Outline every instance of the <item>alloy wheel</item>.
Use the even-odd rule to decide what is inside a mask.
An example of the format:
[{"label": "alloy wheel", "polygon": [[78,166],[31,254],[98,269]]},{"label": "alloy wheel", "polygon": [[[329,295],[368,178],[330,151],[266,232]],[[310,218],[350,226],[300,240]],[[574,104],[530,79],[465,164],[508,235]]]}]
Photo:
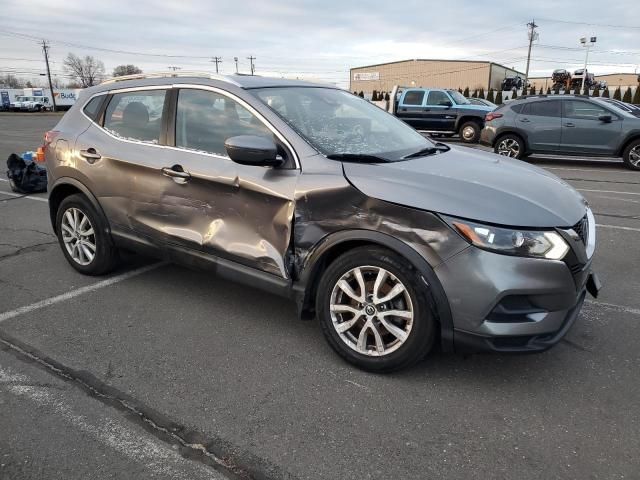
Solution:
[{"label": "alloy wheel", "polygon": [[640,167],[640,145],[636,146],[630,150],[629,155],[629,162],[635,167]]},{"label": "alloy wheel", "polygon": [[402,346],[409,337],[413,325],[414,311],[410,295],[405,286],[397,277],[384,268],[373,266],[361,266],[350,270],[340,277],[332,291],[330,301],[330,313],[333,326],[343,342],[358,353],[370,356],[382,356],[390,354]]},{"label": "alloy wheel", "polygon": [[70,257],[78,264],[84,266],[88,265],[94,260],[96,253],[96,239],[93,227],[87,215],[79,209],[75,207],[71,207],[64,212],[61,223],[62,239],[65,247]]},{"label": "alloy wheel", "polygon": [[506,138],[498,143],[497,153],[500,155],[516,158],[520,152],[520,147],[518,142],[514,139],[510,138]]}]

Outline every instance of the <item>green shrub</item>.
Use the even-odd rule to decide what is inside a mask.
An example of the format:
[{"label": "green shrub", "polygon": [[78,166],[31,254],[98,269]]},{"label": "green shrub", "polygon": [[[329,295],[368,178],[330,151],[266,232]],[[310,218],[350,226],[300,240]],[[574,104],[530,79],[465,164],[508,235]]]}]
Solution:
[{"label": "green shrub", "polygon": [[501,105],[503,102],[502,93],[502,89],[498,90],[494,103],[498,105]]},{"label": "green shrub", "polygon": [[485,93],[484,88],[481,88],[479,94],[478,93],[478,98],[483,99],[485,99]]},{"label": "green shrub", "polygon": [[467,98],[468,98],[470,93],[469,88],[470,87],[466,87],[463,92],[463,96]]},{"label": "green shrub", "polygon": [[552,93],[551,87],[548,87],[547,90],[546,94],[549,95],[553,94]]},{"label": "green shrub", "polygon": [[631,87],[628,87],[624,95],[622,100],[627,103],[631,103],[632,101],[632,92]]},{"label": "green shrub", "polygon": [[590,96],[590,90],[589,86],[585,83],[583,94],[587,96]]},{"label": "green shrub", "polygon": [[364,98],[364,92],[362,91],[361,90],[358,94],[359,97]]},{"label": "green shrub", "polygon": [[536,94],[536,90],[535,85],[534,85],[530,87],[529,95],[534,95]]},{"label": "green shrub", "polygon": [[594,89],[592,96],[597,98],[598,97],[600,96],[600,92],[599,87],[597,84],[596,87]]},{"label": "green shrub", "polygon": [[487,98],[487,100],[493,103],[495,103],[495,99],[494,90],[491,88],[488,93]]},{"label": "green shrub", "polygon": [[617,100],[621,100],[622,96],[621,95],[621,91],[620,87],[617,87],[614,93],[614,94],[613,98]]},{"label": "green shrub", "polygon": [[604,92],[603,90],[602,98],[610,98],[610,93],[608,87],[605,87]]},{"label": "green shrub", "polygon": [[636,105],[640,105],[640,82],[637,88],[636,86],[636,88],[632,103]]},{"label": "green shrub", "polygon": [[385,101],[389,101],[390,99],[389,93],[387,92],[386,91],[384,98]]}]

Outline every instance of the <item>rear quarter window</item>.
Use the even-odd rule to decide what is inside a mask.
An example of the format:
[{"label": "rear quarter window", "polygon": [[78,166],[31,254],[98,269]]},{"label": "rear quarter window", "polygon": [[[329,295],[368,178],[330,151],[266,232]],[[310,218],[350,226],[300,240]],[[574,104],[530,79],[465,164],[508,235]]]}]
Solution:
[{"label": "rear quarter window", "polygon": [[100,108],[105,97],[103,94],[99,96],[95,97],[88,102],[83,109],[83,111],[92,121],[97,121],[97,116],[100,110]]},{"label": "rear quarter window", "polygon": [[425,95],[425,91],[419,91],[407,91],[404,96],[402,103],[404,105],[418,105],[416,106],[422,105]]}]

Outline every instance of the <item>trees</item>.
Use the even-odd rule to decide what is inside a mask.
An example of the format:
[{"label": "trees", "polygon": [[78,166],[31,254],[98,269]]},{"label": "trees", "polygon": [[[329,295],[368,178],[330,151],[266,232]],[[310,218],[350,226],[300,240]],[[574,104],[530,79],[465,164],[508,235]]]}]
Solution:
[{"label": "trees", "polygon": [[361,90],[358,94],[358,95],[360,98],[364,98],[364,92],[362,91]]},{"label": "trees", "polygon": [[587,96],[590,96],[590,91],[589,87],[585,81],[585,84],[583,94]]},{"label": "trees", "polygon": [[595,97],[599,97],[600,95],[599,87],[600,86],[596,85],[593,92],[592,96]]},{"label": "trees", "polygon": [[136,66],[131,64],[123,65],[116,66],[113,70],[113,77],[139,74],[143,73],[141,69]]},{"label": "trees", "polygon": [[390,99],[390,97],[389,92],[386,92],[384,96],[384,100],[387,101],[391,100]]},{"label": "trees", "polygon": [[637,88],[636,86],[636,88],[632,103],[636,105],[640,105],[640,82]]},{"label": "trees", "polygon": [[631,87],[628,87],[623,97],[622,101],[626,102],[627,103],[631,103],[632,99],[632,92]]},{"label": "trees", "polygon": [[481,88],[477,98],[484,99],[485,99],[485,93],[484,88]]},{"label": "trees", "polygon": [[490,102],[495,103],[494,89],[490,88],[487,96],[487,100]]},{"label": "trees", "polygon": [[614,90],[614,94],[613,98],[617,100],[621,100],[621,91],[620,87],[617,87],[615,91]]},{"label": "trees", "polygon": [[468,98],[470,95],[469,87],[466,87],[463,92],[464,93],[462,93],[464,97]]},{"label": "trees", "polygon": [[19,88],[23,88],[24,84],[23,80],[16,77],[10,74],[5,75],[0,77],[0,84],[7,88],[15,89]]},{"label": "trees", "polygon": [[547,89],[547,95],[551,95],[552,93],[550,85]]},{"label": "trees", "polygon": [[104,66],[103,62],[98,60],[93,57],[88,55],[82,58],[72,53],[69,53],[64,61],[64,68],[71,76],[75,77],[84,88],[93,86],[99,83],[102,79],[104,75]]},{"label": "trees", "polygon": [[610,93],[608,87],[605,87],[604,92],[603,90],[602,98],[610,98]]},{"label": "trees", "polygon": [[493,102],[500,106],[503,102],[502,94],[502,90],[500,89],[497,94],[495,98],[495,102]]}]

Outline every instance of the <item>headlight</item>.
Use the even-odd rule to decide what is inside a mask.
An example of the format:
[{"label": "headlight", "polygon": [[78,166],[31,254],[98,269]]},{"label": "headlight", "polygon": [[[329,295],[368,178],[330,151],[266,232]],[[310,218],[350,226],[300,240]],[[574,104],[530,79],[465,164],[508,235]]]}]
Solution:
[{"label": "headlight", "polygon": [[465,238],[474,245],[483,249],[503,254],[559,260],[563,258],[569,250],[569,246],[559,234],[553,231],[516,230],[508,228],[502,228],[449,217],[443,218]]}]

